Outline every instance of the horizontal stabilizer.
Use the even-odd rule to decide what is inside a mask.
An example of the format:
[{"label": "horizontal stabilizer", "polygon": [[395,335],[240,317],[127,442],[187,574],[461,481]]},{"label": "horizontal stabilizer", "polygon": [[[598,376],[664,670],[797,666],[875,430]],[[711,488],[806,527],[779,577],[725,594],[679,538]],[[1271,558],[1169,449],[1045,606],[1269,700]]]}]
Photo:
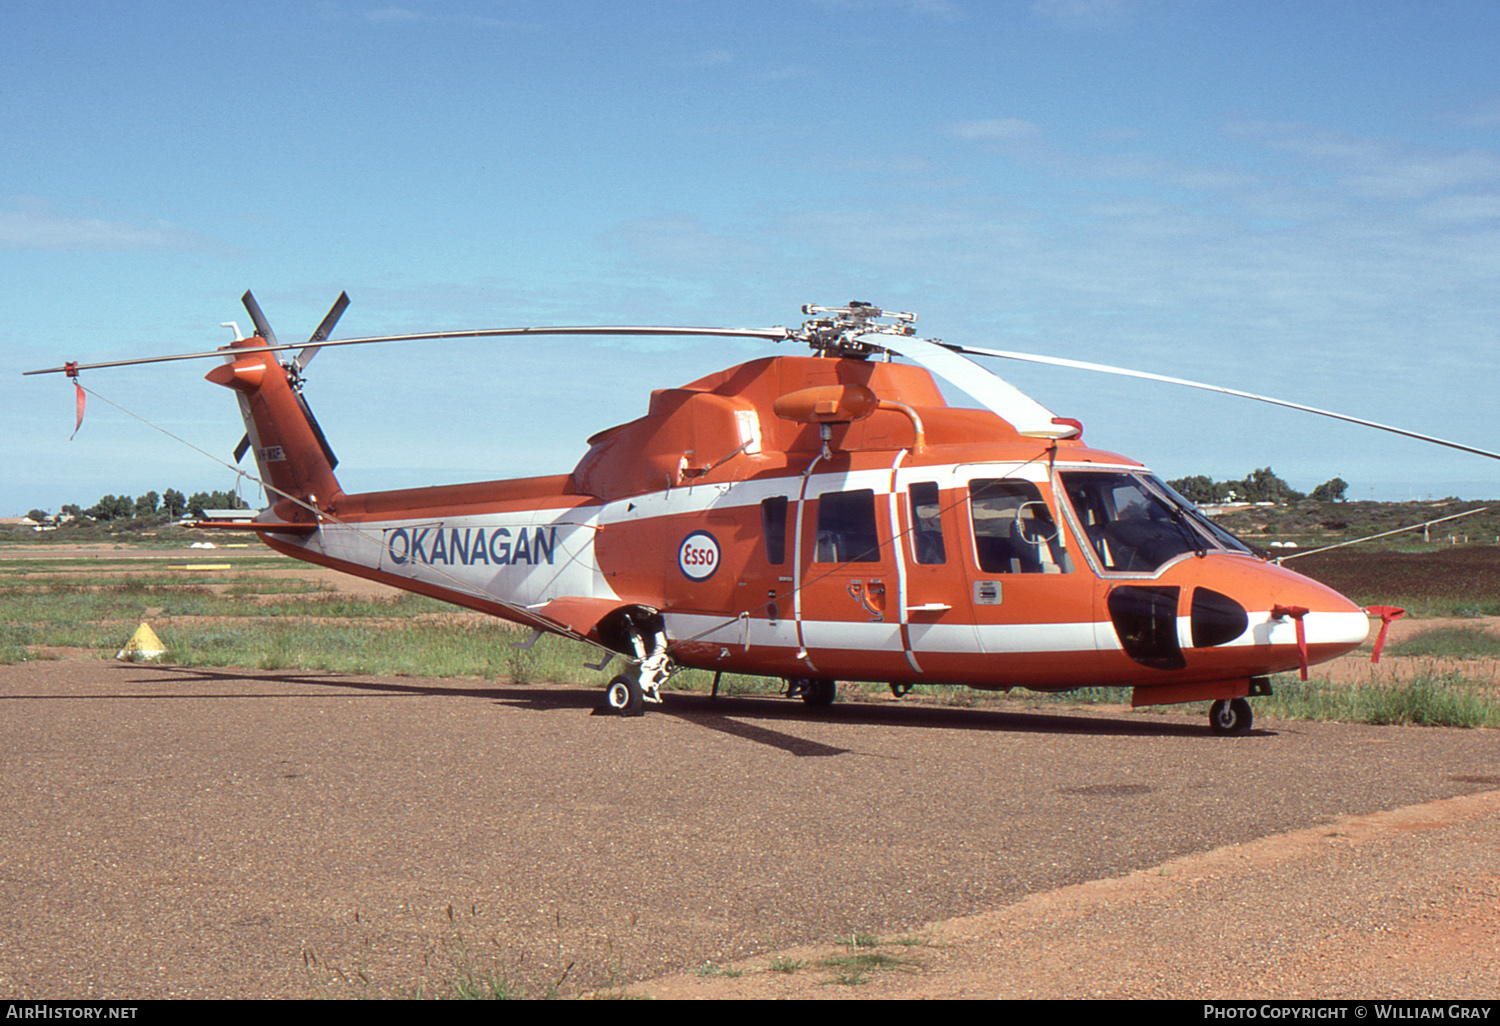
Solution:
[{"label": "horizontal stabilizer", "polygon": [[249,531],[280,534],[309,535],[319,530],[320,525],[315,523],[258,522],[249,521],[196,521],[188,525],[194,528],[202,529],[232,531]]}]

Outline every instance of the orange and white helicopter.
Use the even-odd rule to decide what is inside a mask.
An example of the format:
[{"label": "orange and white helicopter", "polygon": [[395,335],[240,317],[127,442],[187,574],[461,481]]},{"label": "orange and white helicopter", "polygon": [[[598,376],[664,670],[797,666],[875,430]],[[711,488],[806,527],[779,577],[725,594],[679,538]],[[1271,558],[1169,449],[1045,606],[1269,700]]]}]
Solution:
[{"label": "orange and white helicopter", "polygon": [[[262,483],[276,499],[247,526],[278,552],[597,646],[633,665],[606,686],[606,706],[628,717],[661,700],[663,684],[681,667],[784,678],[788,694],[817,707],[833,702],[838,680],[887,683],[899,697],[917,683],[1060,692],[1087,686],[1131,687],[1134,706],[1207,700],[1215,733],[1243,733],[1253,722],[1247,696],[1270,693],[1269,675],[1337,657],[1365,641],[1367,612],[1333,590],[1255,555],[1137,462],[1084,445],[1080,423],[1057,416],[961,354],[1027,357],[916,338],[913,316],[855,302],[844,308],[804,307],[801,328],[542,327],[327,340],[348,299],[342,296],[307,345],[280,345],[249,292],[243,298],[257,332],[212,352],[40,370],[36,374],[197,357],[222,358],[206,378],[236,393],[253,450]],[[349,495],[338,484],[332,452],[302,396],[302,370],[320,347],[385,341],[546,334],[732,336],[807,343],[814,354],[767,356],[653,395],[645,417],[599,432],[571,474]],[[930,371],[977,398],[983,409],[949,407]],[[301,350],[284,366],[276,353]]]}]

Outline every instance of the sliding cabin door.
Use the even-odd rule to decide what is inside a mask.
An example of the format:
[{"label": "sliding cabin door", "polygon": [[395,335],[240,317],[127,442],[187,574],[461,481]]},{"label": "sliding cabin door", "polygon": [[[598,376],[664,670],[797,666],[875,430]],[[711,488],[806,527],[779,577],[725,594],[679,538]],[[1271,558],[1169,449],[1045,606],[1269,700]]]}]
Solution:
[{"label": "sliding cabin door", "polygon": [[887,679],[890,668],[904,666],[900,601],[889,495],[870,488],[830,487],[802,498],[793,531],[798,546],[792,557],[797,567],[797,588],[794,594],[794,610],[799,646],[807,676],[837,679]]}]

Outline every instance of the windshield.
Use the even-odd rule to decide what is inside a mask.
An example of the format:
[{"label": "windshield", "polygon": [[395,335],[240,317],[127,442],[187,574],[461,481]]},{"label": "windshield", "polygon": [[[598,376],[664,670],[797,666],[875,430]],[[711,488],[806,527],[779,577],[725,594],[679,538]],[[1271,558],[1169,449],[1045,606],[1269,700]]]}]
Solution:
[{"label": "windshield", "polygon": [[1148,574],[1181,555],[1211,551],[1249,552],[1230,535],[1206,520],[1191,504],[1147,473],[1074,471],[1060,474],[1064,488],[1087,541],[1105,571]]}]

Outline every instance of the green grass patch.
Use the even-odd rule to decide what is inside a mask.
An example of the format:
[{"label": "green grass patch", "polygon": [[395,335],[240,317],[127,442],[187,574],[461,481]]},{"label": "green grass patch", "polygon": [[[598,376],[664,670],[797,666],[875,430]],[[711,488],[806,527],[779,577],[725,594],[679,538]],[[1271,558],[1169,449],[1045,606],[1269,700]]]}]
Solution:
[{"label": "green grass patch", "polygon": [[[456,912],[450,904],[446,910],[448,925],[443,934],[429,942],[416,982],[392,982],[370,966],[373,959],[371,937],[367,934],[359,938],[351,961],[333,961],[306,945],[302,950],[303,969],[312,990],[321,997],[332,999],[382,999],[529,1000],[558,998],[575,962],[565,961],[560,943],[555,953],[556,973],[542,974],[522,955],[508,953],[496,935],[483,927],[478,905],[471,905],[467,911]],[[357,911],[353,920],[358,927],[365,927]]]},{"label": "green grass patch", "polygon": [[168,660],[183,665],[241,666],[266,670],[312,670],[353,674],[514,679],[518,664],[525,662],[525,676],[567,683],[604,683],[602,676],[550,647],[540,653],[522,653],[514,646],[525,634],[491,622],[417,621],[395,623],[341,623],[253,622],[242,624],[208,624],[158,629],[157,633],[168,650]]},{"label": "green grass patch", "polygon": [[693,970],[693,974],[700,977],[711,977],[738,978],[743,975],[743,970],[737,968],[721,966],[716,963],[705,963]]},{"label": "green grass patch", "polygon": [[0,623],[0,664],[9,664],[23,661],[28,658],[28,646],[39,643],[32,640],[33,632],[29,626],[11,623]]},{"label": "green grass patch", "polygon": [[1424,631],[1388,648],[1387,652],[1393,655],[1434,658],[1471,659],[1500,658],[1500,636],[1478,627],[1457,626],[1433,628]]},{"label": "green grass patch", "polygon": [[830,982],[844,986],[858,986],[868,982],[876,972],[891,970],[914,972],[920,970],[922,963],[909,955],[882,950],[884,946],[878,938],[864,933],[856,933],[849,938],[847,954],[834,955],[823,960],[822,965],[834,971]]},{"label": "green grass patch", "polygon": [[[139,620],[148,619],[168,650],[167,661],[182,665],[237,666],[270,670],[310,670],[353,674],[460,677],[601,687],[630,664],[618,658],[598,671],[585,666],[600,656],[597,649],[548,635],[521,649],[529,633],[498,620],[453,616],[456,607],[407,593],[390,600],[343,594],[306,580],[270,580],[242,575],[214,579],[223,589],[151,568],[125,577],[107,576],[88,560],[89,574],[57,574],[59,560],[11,561],[0,571],[0,662],[24,662],[37,649],[83,649],[109,659],[125,644]],[[1254,702],[1265,715],[1299,719],[1452,726],[1500,726],[1500,706],[1493,683],[1429,673],[1408,681],[1375,681],[1347,686],[1283,677],[1274,696]],[[912,690],[912,699],[954,706],[1044,708],[1073,705],[1129,705],[1131,692],[1124,688],[1087,688],[1061,693],[975,691],[964,687],[923,685]],[[1500,638],[1476,629],[1446,628],[1428,631],[1389,649],[1393,654],[1458,658],[1500,658]],[[781,680],[725,673],[718,682],[720,695],[770,696],[784,691]],[[669,680],[667,690],[706,694],[713,688],[713,672],[684,669]],[[890,690],[883,684],[855,684],[842,686],[842,701],[885,700]],[[259,561],[283,567],[297,565],[281,557],[258,557]]]},{"label": "green grass patch", "polygon": [[1343,685],[1316,679],[1304,683],[1288,677],[1277,682],[1274,695],[1254,700],[1259,714],[1290,719],[1334,721],[1392,725],[1459,727],[1500,727],[1500,702],[1493,684],[1453,674],[1428,673],[1405,680],[1378,680]]},{"label": "green grass patch", "polygon": [[[301,598],[295,585],[269,591],[243,584],[220,593],[204,584],[146,578],[128,577],[122,581],[94,586],[55,582],[17,582],[0,590],[0,621],[43,623],[140,619],[148,608],[156,610],[155,616],[195,616],[251,618],[312,617],[342,618],[414,616],[424,613],[452,611],[452,607],[411,593],[387,599],[329,593],[325,587],[309,591]],[[290,596],[268,602],[259,597],[266,594]]]},{"label": "green grass patch", "polygon": [[[1467,595],[1446,596],[1399,594],[1365,591],[1344,593],[1359,606],[1390,605],[1406,610],[1407,616],[1412,619],[1472,618],[1500,616],[1500,599],[1490,600]],[[1293,565],[1290,569],[1301,569]]]}]

